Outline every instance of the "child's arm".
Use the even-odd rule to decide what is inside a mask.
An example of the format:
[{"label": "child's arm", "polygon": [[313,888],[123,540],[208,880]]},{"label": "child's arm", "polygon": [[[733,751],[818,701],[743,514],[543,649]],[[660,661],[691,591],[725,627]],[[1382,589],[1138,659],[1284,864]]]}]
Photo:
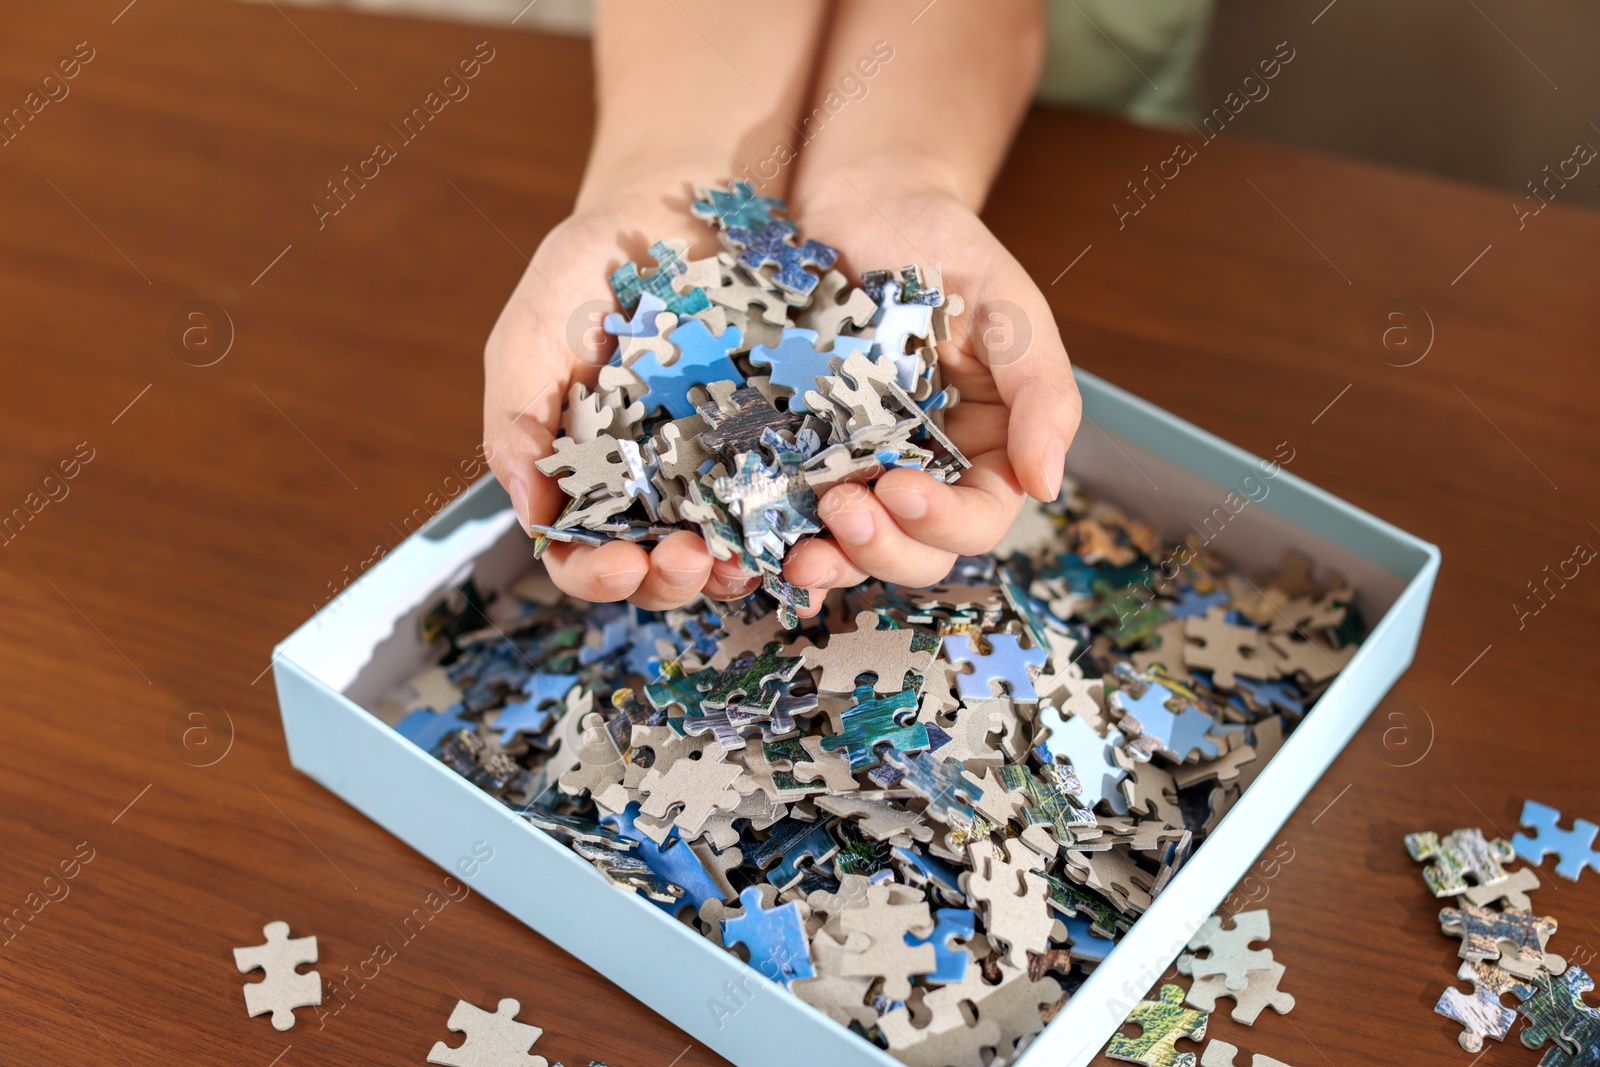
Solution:
[{"label": "child's arm", "polygon": [[948,416],[947,431],[974,464],[953,486],[908,468],[885,475],[870,492],[850,484],[824,496],[820,512],[834,538],[805,541],[788,556],[784,572],[791,582],[809,587],[853,585],[869,575],[902,584],[923,585],[944,577],[956,555],[989,551],[1000,541],[1027,495],[1051,500],[1060,488],[1064,453],[1080,421],[1081,405],[1066,352],[1041,288],[976,217],[1031,97],[1042,56],[1044,33],[1039,3],[977,4],[920,0],[841,0],[815,82],[820,98],[874,49],[894,49],[861,96],[839,109],[802,149],[790,197],[794,216],[807,234],[840,246],[852,272],[916,263],[942,265],[945,290],[963,295],[967,312],[952,321],[952,339],[939,345],[941,373],[961,394]]},{"label": "child's arm", "polygon": [[[691,183],[713,183],[764,157],[778,140],[791,140],[790,123],[797,117],[814,64],[826,8],[819,0],[755,5],[692,0],[603,2],[597,8],[594,47],[600,119],[575,212],[546,236],[502,313],[486,345],[485,438],[492,469],[507,488],[522,522],[552,522],[566,501],[558,486],[535,469],[534,461],[550,453],[569,386],[577,380],[592,386],[604,358],[593,346],[597,300],[609,305],[607,272],[628,259],[649,265],[646,249],[657,238],[687,235],[687,192]],[[616,541],[598,548],[553,544],[545,556],[554,581],[567,592],[594,602],[629,598],[645,608],[662,609],[684,603],[703,590],[718,598],[744,595],[756,582],[733,571],[713,573],[711,559],[699,535],[679,531],[648,552],[636,545]],[[707,233],[696,256],[716,251],[715,240]]]}]

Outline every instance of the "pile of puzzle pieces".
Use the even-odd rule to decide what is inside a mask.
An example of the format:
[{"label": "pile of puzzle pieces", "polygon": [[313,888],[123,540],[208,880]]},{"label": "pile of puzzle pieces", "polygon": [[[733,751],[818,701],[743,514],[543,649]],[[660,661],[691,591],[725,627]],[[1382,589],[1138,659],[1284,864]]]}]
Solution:
[{"label": "pile of puzzle pieces", "polygon": [[[1405,847],[1414,860],[1428,862],[1423,878],[1435,897],[1454,901],[1438,913],[1442,932],[1461,941],[1458,979],[1471,984],[1470,994],[1449,986],[1440,997],[1434,1010],[1461,1025],[1460,1046],[1469,1053],[1481,1053],[1485,1038],[1504,1041],[1519,1015],[1526,1020],[1520,1035],[1522,1045],[1535,1050],[1550,1042],[1539,1067],[1600,1067],[1600,1011],[1584,1002],[1583,994],[1593,989],[1593,981],[1583,968],[1547,951],[1547,943],[1557,930],[1556,919],[1534,913],[1528,894],[1541,886],[1538,866],[1549,852],[1558,855],[1557,874],[1574,881],[1586,866],[1600,870],[1600,853],[1595,852],[1596,824],[1579,819],[1571,831],[1558,828],[1559,811],[1530,800],[1522,810],[1521,824],[1539,832],[1489,840],[1478,828],[1459,829],[1443,837],[1431,831],[1406,835]],[[1505,867],[1517,857],[1532,865],[1512,870]],[[1511,1008],[1503,1002],[1507,992],[1517,999]]]},{"label": "pile of puzzle pieces", "polygon": [[606,879],[695,928],[798,996],[910,1064],[969,1067],[1012,1052],[1038,1030],[1132,926],[1257,775],[1355,651],[1363,629],[1345,580],[1291,552],[1275,574],[1243,576],[1191,537],[1192,558],[1171,581],[1153,571],[1172,549],[1151,527],[1067,485],[1060,499],[1024,514],[997,555],[961,558],[942,583],[918,590],[874,582],[830,592],[818,616],[787,632],[773,600],[758,597],[723,618],[705,601],[664,613],[568,600],[540,569],[491,593],[470,580],[451,586],[421,620],[440,661],[379,704],[379,714],[402,734],[591,862]]},{"label": "pile of puzzle pieces", "polygon": [[[1219,998],[1226,997],[1236,1002],[1230,1018],[1243,1025],[1254,1026],[1264,1008],[1271,1006],[1277,1014],[1286,1014],[1295,1007],[1295,997],[1278,988],[1287,968],[1275,960],[1270,949],[1249,947],[1271,937],[1269,913],[1263,909],[1233,914],[1233,926],[1225,927],[1222,915],[1213,915],[1200,927],[1177,962],[1178,973],[1192,977],[1189,990],[1175,983],[1162,983],[1154,999],[1142,1000],[1130,1013],[1125,1023],[1139,1027],[1136,1037],[1125,1032],[1114,1035],[1104,1050],[1107,1057],[1158,1067],[1196,1067],[1196,1054],[1175,1047],[1180,1038],[1196,1042],[1206,1039],[1210,1017]],[[1198,1060],[1200,1067],[1247,1067],[1236,1063],[1237,1047],[1213,1037]],[[1282,1061],[1255,1053],[1250,1067],[1288,1067]]]},{"label": "pile of puzzle pieces", "polygon": [[617,337],[617,354],[600,371],[594,389],[574,383],[566,399],[555,451],[537,464],[572,499],[554,523],[530,527],[542,546],[550,540],[600,544],[610,540],[655,541],[681,528],[698,531],[716,559],[736,559],[783,604],[789,626],[806,595],[779,577],[783,555],[802,537],[819,532],[817,496],[843,482],[870,483],[891,467],[913,467],[950,482],[969,462],[943,432],[944,412],[958,401],[954,390],[941,387],[935,343],[948,337],[948,317],[961,311],[960,297],[943,295],[938,268],[868,271],[854,290],[834,266],[837,249],[799,237],[780,200],[758,196],[746,182],[728,189],[698,189],[692,212],[718,230],[723,252],[688,262],[683,241],[658,241],[650,250],[657,266],[647,274],[629,261],[611,275],[611,285],[625,313],[606,316],[604,329]]}]

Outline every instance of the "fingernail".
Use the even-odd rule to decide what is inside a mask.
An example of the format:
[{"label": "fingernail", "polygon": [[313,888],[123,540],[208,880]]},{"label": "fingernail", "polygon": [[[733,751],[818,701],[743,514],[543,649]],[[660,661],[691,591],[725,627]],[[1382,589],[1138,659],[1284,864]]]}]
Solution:
[{"label": "fingernail", "polygon": [[680,588],[699,584],[703,577],[703,572],[700,568],[684,569],[675,569],[663,567],[660,572],[670,586]]},{"label": "fingernail", "polygon": [[907,487],[893,487],[879,490],[878,494],[880,499],[890,511],[899,517],[911,520],[919,519],[926,515],[929,509],[928,497],[920,490]]},{"label": "fingernail", "polygon": [[872,538],[874,530],[874,522],[871,513],[865,509],[846,507],[824,517],[829,529],[839,540],[853,544],[863,544]]},{"label": "fingernail", "polygon": [[1046,484],[1049,488],[1049,499],[1054,500],[1059,497],[1064,477],[1064,464],[1065,450],[1059,441],[1052,439],[1045,445],[1043,463]]},{"label": "fingernail", "polygon": [[631,590],[637,583],[638,579],[636,571],[629,571],[613,572],[600,574],[597,579],[602,586],[611,591],[620,591]]},{"label": "fingernail", "polygon": [[520,523],[525,531],[529,524],[529,495],[526,483],[520,475],[512,475],[506,487],[507,492]]}]

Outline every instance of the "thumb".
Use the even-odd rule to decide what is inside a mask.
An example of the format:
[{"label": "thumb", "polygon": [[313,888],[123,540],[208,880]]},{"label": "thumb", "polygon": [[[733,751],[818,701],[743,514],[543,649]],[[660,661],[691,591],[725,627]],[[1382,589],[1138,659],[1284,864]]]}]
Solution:
[{"label": "thumb", "polygon": [[1022,487],[1036,500],[1053,500],[1058,495],[1063,478],[1065,454],[1081,422],[1082,405],[1069,358],[1051,312],[1042,295],[1035,291],[1020,302],[998,299],[982,302],[969,324],[973,350],[988,367],[1003,401],[1010,410],[1007,438],[1008,457]]}]

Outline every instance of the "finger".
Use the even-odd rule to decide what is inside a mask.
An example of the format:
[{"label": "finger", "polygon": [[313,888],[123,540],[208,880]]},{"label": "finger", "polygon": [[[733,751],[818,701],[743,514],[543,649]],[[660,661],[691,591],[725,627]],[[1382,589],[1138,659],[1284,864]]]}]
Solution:
[{"label": "finger", "polygon": [[485,346],[484,445],[490,467],[505,488],[522,525],[552,522],[568,499],[555,482],[538,471],[536,461],[551,454],[570,367],[564,353],[556,357],[552,341],[538,327],[511,313],[509,305]]},{"label": "finger", "polygon": [[682,606],[700,593],[712,570],[712,560],[700,535],[687,531],[678,531],[661,540],[650,552],[648,572],[629,599],[638,606],[647,610],[660,611]]},{"label": "finger", "polygon": [[726,601],[740,600],[756,590],[760,585],[759,577],[744,577],[731,580],[725,577],[713,566],[710,576],[707,580],[703,591],[705,595],[715,600]]},{"label": "finger", "polygon": [[925,586],[937,582],[948,573],[955,560],[955,553],[920,543],[902,530],[892,516],[870,491],[856,485],[844,485],[830,490],[819,504],[819,514],[845,556],[858,568],[884,581],[907,586]]},{"label": "finger", "polygon": [[573,544],[552,544],[544,555],[550,577],[562,591],[577,598],[593,602],[608,602],[622,600],[634,593],[650,571],[649,555],[639,545],[620,541],[613,541],[597,547]]},{"label": "finger", "polygon": [[[1065,453],[1081,421],[1082,401],[1072,374],[1070,361],[1051,312],[1042,295],[1035,290],[1018,304],[998,300],[981,305],[971,325],[972,348],[988,367],[1001,396],[1010,410],[1007,445],[1010,460],[1021,488],[1038,500],[1052,500],[1058,495],[1063,475]],[[1012,291],[1026,292],[1021,285]]]},{"label": "finger", "polygon": [[830,538],[809,538],[791,549],[784,562],[784,577],[792,583],[824,594],[827,589],[857,585],[868,580],[869,575],[856,566]]},{"label": "finger", "polygon": [[974,555],[991,551],[1002,539],[1019,512],[1024,498],[1005,449],[998,449],[976,457],[957,483],[947,484],[921,471],[904,468],[887,472],[875,486],[874,492],[905,533],[922,544],[960,555]]}]

